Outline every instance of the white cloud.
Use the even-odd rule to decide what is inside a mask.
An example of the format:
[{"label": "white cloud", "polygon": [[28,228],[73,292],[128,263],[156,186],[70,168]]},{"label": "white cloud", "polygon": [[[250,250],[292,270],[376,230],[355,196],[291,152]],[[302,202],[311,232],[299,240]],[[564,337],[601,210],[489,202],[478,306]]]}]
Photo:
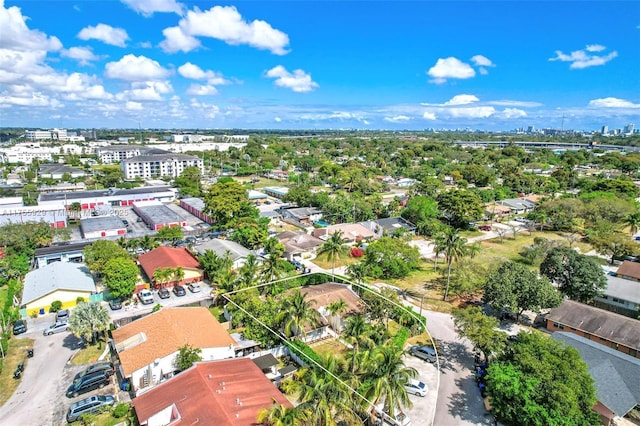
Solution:
[{"label": "white cloud", "polygon": [[499,106],[503,106],[524,107],[539,107],[544,105],[538,102],[527,101],[505,100],[498,100],[496,101],[491,101],[487,102],[487,104]]},{"label": "white cloud", "polygon": [[56,51],[62,49],[62,44],[58,38],[52,36],[48,36],[40,31],[29,29],[26,24],[27,17],[23,16],[20,8],[14,6],[7,8],[4,7],[4,1],[0,0],[0,29],[1,27],[0,48],[7,49],[25,51],[31,50],[46,51]]},{"label": "white cloud", "polygon": [[130,8],[146,17],[152,16],[154,12],[165,13],[175,13],[181,16],[182,12],[182,5],[174,0],[120,0]]},{"label": "white cloud", "polygon": [[586,50],[590,52],[598,52],[606,50],[606,47],[602,45],[594,44],[596,45],[588,45],[586,46]]},{"label": "white cloud", "polygon": [[568,55],[559,50],[555,51],[556,55],[555,57],[549,59],[549,61],[554,61],[571,62],[570,69],[581,69],[596,66],[600,66],[605,64],[618,56],[617,51],[613,51],[608,54],[603,56],[599,56],[592,53],[598,53],[604,51],[607,47],[600,45],[589,45],[583,50],[573,51]]},{"label": "white cloud", "polygon": [[450,57],[446,58],[439,58],[434,66],[427,71],[427,74],[432,78],[431,82],[438,84],[445,83],[447,79],[467,79],[475,76],[475,71],[469,64],[465,63],[454,57]]},{"label": "white cloud", "polygon": [[200,41],[194,37],[183,33],[180,27],[170,27],[163,30],[163,34],[165,38],[159,45],[164,52],[174,53],[180,51],[185,52],[185,53],[200,47]]},{"label": "white cloud", "polygon": [[477,106],[479,107],[457,108],[452,108],[446,109],[449,115],[455,118],[487,118],[491,116],[495,113],[495,108],[490,106]]},{"label": "white cloud", "polygon": [[222,74],[211,70],[204,71],[200,67],[189,62],[187,62],[178,68],[178,73],[182,76],[189,79],[198,80],[207,80],[208,84],[213,86],[217,85],[230,84],[230,81],[225,79]]},{"label": "white cloud", "polygon": [[105,67],[105,75],[109,78],[118,79],[128,81],[148,81],[161,80],[169,75],[170,71],[164,68],[156,61],[143,56],[136,56],[132,54],[127,54],[118,61],[107,63]]},{"label": "white cloud", "polygon": [[93,39],[101,41],[106,44],[107,44],[119,47],[126,47],[126,43],[129,39],[127,32],[121,28],[115,28],[101,23],[95,26],[89,26],[84,28],[78,33],[77,37],[82,40],[88,40]]},{"label": "white cloud", "polygon": [[61,52],[61,56],[70,58],[78,61],[80,65],[84,66],[89,64],[92,61],[98,60],[100,58],[93,53],[90,47],[72,47],[68,49],[63,49]]},{"label": "white cloud", "polygon": [[143,101],[160,101],[165,99],[161,96],[164,94],[172,93],[173,89],[169,81],[148,81],[144,82],[133,82],[131,85],[131,89],[124,91],[116,95],[116,99],[120,100]]},{"label": "white cloud", "polygon": [[469,104],[474,102],[478,102],[479,100],[476,96],[467,94],[461,94],[455,96],[448,101],[443,104],[446,105],[462,105]]},{"label": "white cloud", "polygon": [[423,113],[423,118],[429,120],[436,120],[436,116],[435,113],[427,111]]},{"label": "white cloud", "polygon": [[518,118],[526,117],[527,113],[523,110],[515,108],[505,108],[500,114],[502,117],[507,119]]},{"label": "white cloud", "polygon": [[217,95],[218,91],[216,87],[212,85],[205,85],[193,84],[187,89],[186,93],[189,95],[202,96],[206,96]]},{"label": "white cloud", "polygon": [[608,98],[603,98],[591,100],[588,105],[591,107],[610,108],[640,108],[640,104],[634,104],[633,102],[623,99],[616,98],[612,97],[606,97]]},{"label": "white cloud", "polygon": [[471,61],[475,64],[473,65],[484,67],[495,67],[495,63],[494,65],[491,60],[482,55],[476,55],[471,58]]},{"label": "white cloud", "polygon": [[127,103],[126,101],[125,107],[127,110],[131,110],[138,111],[142,110],[143,108],[142,104],[139,102],[128,101]]},{"label": "white cloud", "polygon": [[275,118],[274,116],[274,121],[279,123],[283,120],[281,118],[276,116]]},{"label": "white cloud", "polygon": [[399,116],[389,117],[384,117],[384,120],[388,122],[396,123],[405,122],[409,121],[411,118],[407,116],[403,115],[397,115]]},{"label": "white cloud", "polygon": [[302,69],[297,69],[290,73],[283,66],[279,65],[265,72],[268,78],[276,78],[275,83],[277,86],[291,89],[295,92],[303,93],[313,91],[319,86],[316,82],[312,81],[311,75],[306,73]]},{"label": "white cloud", "polygon": [[270,50],[273,54],[282,55],[288,53],[287,47],[289,43],[289,36],[281,31],[273,28],[269,23],[261,20],[255,20],[251,22],[246,22],[236,8],[232,6],[215,6],[207,11],[202,11],[196,7],[188,12],[184,18],[180,20],[178,27],[166,28],[163,33],[166,39],[159,44],[166,52],[175,52],[180,51],[187,52],[199,46],[199,42],[196,43],[195,37],[208,37],[220,40],[230,45],[247,45],[264,50]]}]

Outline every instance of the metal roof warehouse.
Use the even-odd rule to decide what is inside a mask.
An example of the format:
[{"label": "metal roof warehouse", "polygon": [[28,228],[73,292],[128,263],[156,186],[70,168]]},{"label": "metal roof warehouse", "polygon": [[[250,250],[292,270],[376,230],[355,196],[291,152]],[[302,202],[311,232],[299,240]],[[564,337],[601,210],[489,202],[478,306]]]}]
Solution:
[{"label": "metal roof warehouse", "polygon": [[169,202],[175,200],[175,190],[168,186],[151,186],[129,189],[123,189],[111,188],[98,190],[67,192],[63,192],[40,194],[38,205],[45,206],[53,204],[58,205],[62,203],[67,206],[74,203],[80,203],[82,210],[94,208],[101,205],[122,206],[129,206],[138,201],[156,200],[165,202]]},{"label": "metal roof warehouse", "polygon": [[158,230],[163,227],[188,226],[184,218],[163,204],[157,201],[143,201],[133,203],[133,209],[151,229]]},{"label": "metal roof warehouse", "polygon": [[120,217],[114,216],[103,216],[99,217],[96,217],[81,219],[80,225],[84,239],[98,238],[102,237],[122,235],[126,234],[126,227]]}]

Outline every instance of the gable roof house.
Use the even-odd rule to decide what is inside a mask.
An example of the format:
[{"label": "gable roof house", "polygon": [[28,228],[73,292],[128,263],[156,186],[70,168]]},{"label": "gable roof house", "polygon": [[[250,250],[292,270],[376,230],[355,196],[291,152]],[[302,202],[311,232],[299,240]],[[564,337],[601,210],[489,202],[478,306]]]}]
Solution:
[{"label": "gable roof house", "polygon": [[574,301],[566,300],[557,307],[551,310],[546,316],[547,328],[551,331],[568,331],[637,358],[640,358],[640,321]]},{"label": "gable roof house", "polygon": [[318,238],[303,232],[287,231],[277,234],[276,238],[285,246],[285,255],[288,260],[293,261],[314,256],[318,247],[322,245],[324,241]]},{"label": "gable roof house", "polygon": [[76,306],[78,297],[82,297],[85,300],[89,300],[91,295],[96,293],[96,289],[92,275],[88,268],[83,264],[70,262],[54,262],[25,274],[23,293],[21,303],[21,308],[26,310],[25,315],[48,312],[52,302],[57,300],[62,302],[64,308]]},{"label": "gable roof house", "polygon": [[637,318],[640,308],[640,282],[615,276],[607,275],[607,286],[603,291],[602,296],[596,296],[594,300],[594,305],[600,308],[621,314],[633,318]]},{"label": "gable roof house", "polygon": [[414,234],[416,230],[416,226],[402,217],[398,216],[396,217],[392,217],[360,222],[364,227],[375,233],[375,238],[379,238],[386,234],[390,236],[399,229],[403,229],[410,234]]},{"label": "gable roof house", "polygon": [[596,389],[598,402],[593,409],[599,414],[602,424],[607,426],[618,424],[616,420],[625,415],[640,403],[640,360],[575,334],[564,332],[554,332],[551,338],[565,343],[568,346],[575,348],[588,366],[588,370],[594,381]]},{"label": "gable roof house", "polygon": [[347,223],[343,224],[331,225],[330,227],[314,229],[311,234],[318,238],[325,240],[335,233],[339,231],[342,233],[342,237],[345,243],[351,243],[360,242],[360,241],[374,238],[376,234],[361,224],[357,223]]},{"label": "gable roof house", "polygon": [[180,348],[187,344],[192,347],[201,349],[202,360],[216,360],[234,357],[236,342],[209,311],[203,307],[183,307],[171,308],[167,307],[112,331],[111,345],[120,360],[121,375],[129,380],[134,391],[141,393],[173,376],[176,371],[175,360]]},{"label": "gable roof house", "polygon": [[[199,264],[198,260],[185,247],[176,248],[162,246],[143,254],[138,257],[138,262],[151,282],[152,282],[156,288],[202,281],[204,277],[204,273]],[[182,268],[184,275],[182,279],[178,281],[175,276],[171,277],[171,281],[163,282],[155,282],[154,275],[157,270],[167,268],[178,268]]]},{"label": "gable roof house", "polygon": [[323,216],[321,211],[314,207],[296,207],[294,208],[281,208],[280,211],[282,215],[283,219],[292,220],[308,226],[312,224],[317,221],[321,220]]},{"label": "gable roof house", "polygon": [[236,269],[240,268],[245,263],[247,256],[254,252],[233,241],[225,239],[210,239],[212,240],[202,242],[198,246],[194,247],[198,254],[204,254],[207,250],[211,250],[219,256],[225,256],[228,252],[233,262],[233,268]]},{"label": "gable roof house", "polygon": [[511,199],[504,199],[497,202],[501,205],[510,208],[512,214],[521,214],[531,212],[535,208],[536,204],[535,202],[525,198],[515,198]]},{"label": "gable roof house", "polygon": [[271,382],[254,362],[248,358],[237,359],[195,363],[191,368],[133,400],[133,404],[140,424],[144,426],[152,426],[167,425],[184,426],[196,424],[222,426],[250,426],[257,425],[257,415],[263,408],[270,408],[277,403],[289,408],[294,407],[279,390]]},{"label": "gable roof house", "polygon": [[640,262],[627,261],[623,261],[616,272],[616,276],[621,278],[625,278],[629,280],[640,281]]}]

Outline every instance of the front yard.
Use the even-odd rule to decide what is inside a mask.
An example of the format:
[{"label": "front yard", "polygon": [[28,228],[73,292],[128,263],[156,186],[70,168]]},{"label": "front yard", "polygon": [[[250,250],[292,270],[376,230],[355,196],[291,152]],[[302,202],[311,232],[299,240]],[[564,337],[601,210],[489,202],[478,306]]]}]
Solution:
[{"label": "front yard", "polygon": [[28,367],[27,350],[33,348],[34,342],[31,338],[12,338],[10,341],[9,348],[2,361],[3,363],[2,371],[0,374],[0,406],[2,406],[13,394],[20,383],[21,379],[15,379],[13,375],[19,363],[24,362],[25,364],[25,371]]}]

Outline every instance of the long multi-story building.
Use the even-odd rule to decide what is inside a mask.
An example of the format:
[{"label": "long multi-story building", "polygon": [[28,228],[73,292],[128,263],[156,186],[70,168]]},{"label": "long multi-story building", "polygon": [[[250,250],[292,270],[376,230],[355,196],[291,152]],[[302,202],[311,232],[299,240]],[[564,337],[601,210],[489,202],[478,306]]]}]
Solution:
[{"label": "long multi-story building", "polygon": [[139,145],[113,145],[102,147],[96,149],[96,153],[103,164],[110,164],[122,162],[124,160],[144,154],[150,151],[152,148]]},{"label": "long multi-story building", "polygon": [[184,154],[166,153],[154,154],[141,155],[124,160],[120,165],[125,175],[125,179],[146,178],[156,178],[166,176],[177,177],[188,167],[197,167],[204,174],[204,164],[202,159],[198,157]]},{"label": "long multi-story building", "polygon": [[113,188],[97,190],[69,192],[41,193],[38,200],[38,206],[47,206],[52,205],[57,206],[61,204],[67,209],[74,203],[79,203],[82,210],[93,209],[99,206],[132,206],[134,202],[153,200],[164,202],[172,202],[175,198],[175,190],[167,186],[152,186],[129,189],[117,189]]}]

